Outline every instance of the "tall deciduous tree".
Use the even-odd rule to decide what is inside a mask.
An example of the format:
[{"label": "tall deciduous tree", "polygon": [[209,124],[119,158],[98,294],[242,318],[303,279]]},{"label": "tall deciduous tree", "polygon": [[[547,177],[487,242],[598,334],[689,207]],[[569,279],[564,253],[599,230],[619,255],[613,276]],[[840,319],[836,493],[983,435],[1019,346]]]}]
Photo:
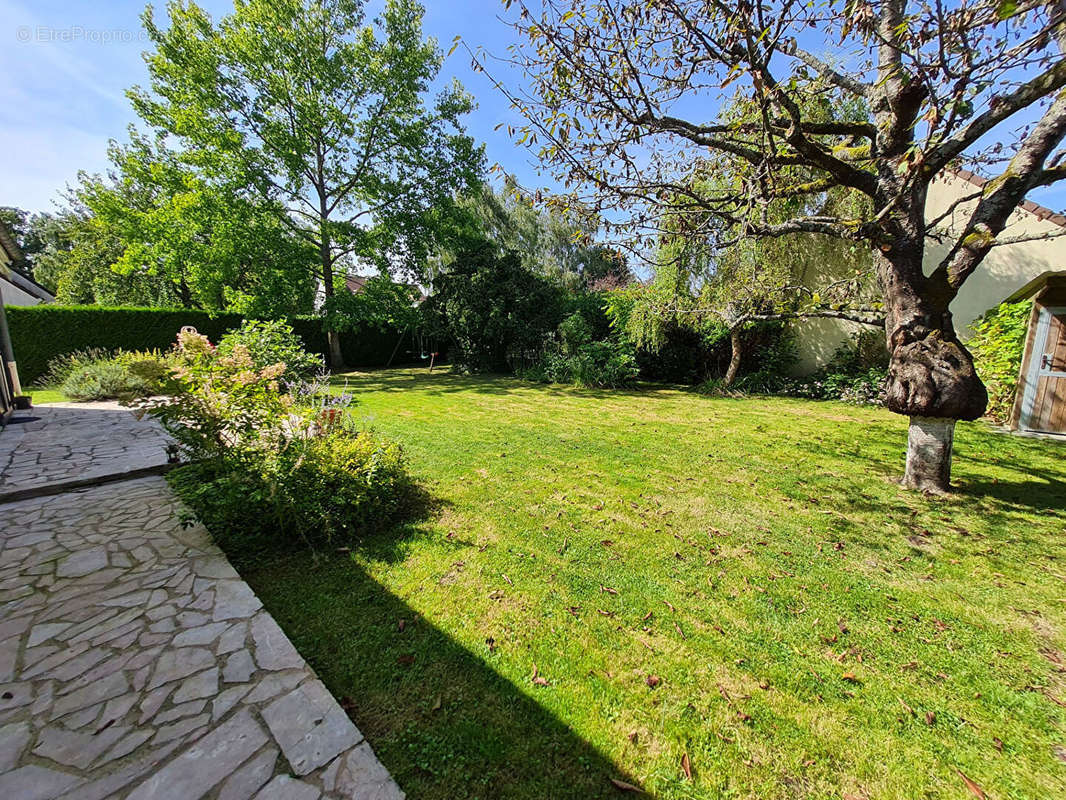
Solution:
[{"label": "tall deciduous tree", "polygon": [[[339,266],[354,255],[388,264],[425,251],[421,239],[433,232],[423,224],[427,207],[449,200],[455,188],[468,184],[480,170],[482,155],[460,128],[459,118],[471,108],[471,99],[455,84],[427,104],[426,96],[443,60],[434,40],[422,37],[422,7],[412,0],[388,0],[379,18],[367,21],[362,0],[236,0],[234,13],[216,23],[194,2],[170,2],[168,28],[159,27],[149,6],[143,21],[156,50],[147,56],[152,92],[134,90],[130,95],[144,121],[175,136],[186,150],[230,154],[256,175],[251,188],[286,207],[281,219],[316,249],[321,280],[327,298],[333,295]],[[338,334],[330,333],[330,357],[334,367],[342,363]]]},{"label": "tall deciduous tree", "polygon": [[[949,304],[991,249],[1012,238],[1002,235],[1010,214],[1032,190],[1066,178],[1061,142],[1066,134],[1066,65],[1059,42],[1066,33],[1063,0],[983,0],[954,4],[885,0],[851,0],[810,3],[797,0],[664,0],[652,3],[623,0],[548,0],[536,15],[523,6],[517,26],[527,40],[516,56],[532,82],[530,92],[511,96],[530,121],[522,134],[584,202],[625,215],[629,226],[654,234],[663,209],[723,220],[745,237],[776,237],[801,232],[863,242],[870,248],[883,298],[890,361],[887,406],[911,419],[905,485],[924,490],[947,491],[955,420],[979,418],[986,406],[987,394],[953,326]],[[936,223],[925,215],[929,184],[967,161],[998,175],[973,195],[967,221],[947,255],[927,274],[923,267],[926,235]],[[820,193],[836,186],[861,193],[870,199],[870,212],[856,217],[804,212],[779,222],[765,214],[772,201]],[[870,111],[865,119],[824,121],[806,111],[803,99],[827,86],[839,96],[857,99]],[[695,179],[706,161],[724,154],[750,164],[750,175],[738,188],[703,187]],[[753,121],[709,116],[729,83],[751,97],[759,112]],[[798,166],[811,173],[799,181],[789,175]]]}]

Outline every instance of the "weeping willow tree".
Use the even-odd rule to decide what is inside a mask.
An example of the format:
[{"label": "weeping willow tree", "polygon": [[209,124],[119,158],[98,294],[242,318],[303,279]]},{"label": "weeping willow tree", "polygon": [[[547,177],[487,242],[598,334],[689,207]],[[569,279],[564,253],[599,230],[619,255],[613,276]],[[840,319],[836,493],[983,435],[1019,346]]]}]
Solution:
[{"label": "weeping willow tree", "polygon": [[[654,277],[627,317],[628,332],[640,345],[656,348],[669,324],[698,328],[717,322],[728,331],[732,354],[722,385],[733,385],[743,359],[743,329],[757,321],[833,318],[883,329],[884,319],[870,250],[851,240],[826,237],[799,231],[776,237],[752,237],[743,224],[732,223],[713,213],[698,213],[684,193],[677,193],[673,207],[664,216],[653,263]],[[762,173],[748,161],[724,153],[701,160],[690,181],[696,192],[707,195],[733,194],[749,181],[785,181],[806,190],[776,195],[745,212],[774,227],[800,216],[858,219],[871,210],[868,197],[844,187],[831,186],[811,192],[812,170],[796,164],[775,174]],[[801,99],[805,112],[824,124],[846,123],[867,113],[860,102],[838,98],[827,85]],[[722,113],[732,126],[751,124],[760,111],[747,95],[737,94]]]}]

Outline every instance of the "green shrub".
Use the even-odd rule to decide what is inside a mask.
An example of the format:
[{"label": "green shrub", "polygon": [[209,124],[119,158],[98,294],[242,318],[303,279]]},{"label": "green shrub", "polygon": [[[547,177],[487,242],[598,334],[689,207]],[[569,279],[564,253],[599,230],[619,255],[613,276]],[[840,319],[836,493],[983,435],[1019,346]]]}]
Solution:
[{"label": "green shrub", "polygon": [[632,348],[614,338],[599,341],[593,340],[593,328],[582,311],[576,311],[559,324],[555,338],[549,341],[538,361],[518,371],[519,376],[531,381],[557,383],[572,383],[583,386],[607,388],[618,388],[632,385],[636,381],[639,371]]},{"label": "green shrub", "polygon": [[987,313],[971,325],[975,335],[966,343],[973,356],[977,372],[987,388],[989,399],[987,415],[1002,424],[1008,422],[1014,405],[1018,379],[1032,307],[1031,301],[1025,300],[1011,304],[1005,303]]},{"label": "green shrub", "polygon": [[116,399],[130,400],[163,392],[169,381],[170,367],[165,356],[157,352],[118,352],[114,354],[95,348],[67,354],[53,360],[45,376],[49,385],[58,386],[63,394],[74,400],[83,401]]},{"label": "green shrub", "polygon": [[400,446],[351,427],[345,412],[353,397],[329,394],[326,380],[281,382],[287,366],[282,362],[258,366],[247,345],[236,342],[224,352],[198,333],[180,333],[175,353],[178,390],[173,397],[149,405],[149,410],[175,438],[192,464],[177,471],[173,485],[224,547],[238,554],[251,554],[264,547],[327,547],[350,543],[355,537],[389,523],[408,506],[413,495]]},{"label": "green shrub", "polygon": [[118,399],[130,399],[152,394],[151,383],[131,374],[125,366],[112,360],[106,360],[82,366],[72,371],[60,386],[61,391],[69,398],[80,401]]},{"label": "green shrub", "polygon": [[519,256],[511,251],[500,257],[491,245],[485,245],[459,252],[454,266],[435,279],[435,293],[424,305],[427,315],[427,329],[454,343],[453,359],[461,369],[471,372],[507,372],[523,365],[538,354],[546,336],[553,331],[562,319],[565,299],[562,290],[546,278],[523,267]]},{"label": "green shrub", "polygon": [[228,332],[222,336],[217,346],[218,354],[222,356],[232,355],[236,348],[243,347],[250,354],[253,368],[260,370],[268,366],[279,363],[285,364],[284,377],[291,379],[305,378],[324,371],[326,367],[321,357],[305,351],[299,338],[295,333],[292,326],[283,321],[246,320],[236,329]]}]

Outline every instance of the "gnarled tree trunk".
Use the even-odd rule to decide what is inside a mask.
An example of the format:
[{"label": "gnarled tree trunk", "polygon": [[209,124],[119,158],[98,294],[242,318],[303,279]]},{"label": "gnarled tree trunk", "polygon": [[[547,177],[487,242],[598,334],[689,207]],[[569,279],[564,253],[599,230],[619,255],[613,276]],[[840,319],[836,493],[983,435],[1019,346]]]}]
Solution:
[{"label": "gnarled tree trunk", "polygon": [[949,491],[954,426],[957,420],[975,420],[984,413],[987,403],[987,393],[975,370],[972,357],[956,336],[948,306],[953,293],[931,285],[922,268],[924,235],[919,227],[909,236],[875,250],[874,258],[884,293],[887,343],[890,355],[887,383],[886,405],[889,410],[910,417],[906,470],[902,482],[905,487],[927,492],[942,493]]}]

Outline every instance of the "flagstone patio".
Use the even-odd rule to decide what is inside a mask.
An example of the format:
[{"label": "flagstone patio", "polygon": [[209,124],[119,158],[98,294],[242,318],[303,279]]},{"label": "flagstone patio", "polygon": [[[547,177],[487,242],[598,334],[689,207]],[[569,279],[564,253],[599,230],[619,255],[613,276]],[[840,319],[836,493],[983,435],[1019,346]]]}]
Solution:
[{"label": "flagstone patio", "polygon": [[[76,799],[183,800],[206,797],[222,800],[314,800],[319,797],[382,800],[404,797],[359,731],[198,523],[191,520],[162,477],[151,476],[0,503],[0,796],[20,800]],[[48,421],[64,420],[65,433],[50,430],[48,442],[66,438],[71,455],[103,446],[77,443],[81,425],[70,426],[71,415],[43,414]],[[49,466],[47,457],[30,464],[41,477],[70,475]],[[8,459],[6,485],[31,486]],[[146,434],[131,450],[149,456]],[[49,445],[38,450],[71,459]],[[114,429],[115,449],[125,446]],[[27,452],[28,437],[14,449]],[[87,441],[99,432],[85,430]]]}]

